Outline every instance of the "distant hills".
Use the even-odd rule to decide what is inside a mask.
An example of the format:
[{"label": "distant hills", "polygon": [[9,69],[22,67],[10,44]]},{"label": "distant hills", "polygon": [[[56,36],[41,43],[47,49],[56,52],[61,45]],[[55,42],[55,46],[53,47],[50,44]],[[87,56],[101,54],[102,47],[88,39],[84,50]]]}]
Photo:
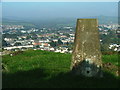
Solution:
[{"label": "distant hills", "polygon": [[31,25],[29,26],[34,25],[32,26],[36,25],[40,27],[50,27],[63,26],[67,26],[65,25],[71,26],[75,26],[76,24],[76,20],[79,18],[97,18],[99,22],[99,24],[117,24],[118,22],[118,17],[110,16],[91,16],[89,17],[85,17],[71,18],[36,18],[38,19],[32,18],[28,18],[30,19],[26,18],[26,19],[22,18],[6,17],[8,18],[4,17],[2,19],[2,23],[5,24],[14,24],[27,25]]},{"label": "distant hills", "polygon": [[118,22],[118,17],[108,16],[99,16],[95,18],[98,18],[99,22],[99,24],[117,24]]},{"label": "distant hills", "polygon": [[32,23],[28,21],[21,19],[8,18],[2,18],[2,24],[5,25],[22,25],[27,26],[34,27],[36,26]]}]

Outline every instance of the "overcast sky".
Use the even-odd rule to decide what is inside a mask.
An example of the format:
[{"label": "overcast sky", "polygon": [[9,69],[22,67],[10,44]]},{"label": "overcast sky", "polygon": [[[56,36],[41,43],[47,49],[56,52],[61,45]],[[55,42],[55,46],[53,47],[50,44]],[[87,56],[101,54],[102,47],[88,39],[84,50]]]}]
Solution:
[{"label": "overcast sky", "polygon": [[64,18],[69,17],[73,17],[71,18],[76,17],[74,18],[78,17],[82,17],[97,16],[101,15],[108,16],[117,16],[118,14],[118,3],[116,2],[3,2],[2,5],[2,13],[3,17],[12,17],[29,18],[53,18],[66,17]]}]

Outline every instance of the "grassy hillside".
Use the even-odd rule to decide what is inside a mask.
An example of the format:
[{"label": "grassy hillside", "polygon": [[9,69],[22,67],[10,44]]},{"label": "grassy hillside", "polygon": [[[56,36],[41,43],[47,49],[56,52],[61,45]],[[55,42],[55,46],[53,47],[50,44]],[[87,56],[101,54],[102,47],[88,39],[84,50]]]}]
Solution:
[{"label": "grassy hillside", "polygon": [[[2,61],[6,68],[7,69],[3,70],[3,84],[2,82],[3,88],[64,88],[62,87],[74,88],[79,87],[77,88],[83,87],[81,88],[95,87],[93,88],[100,87],[118,87],[118,83],[119,77],[115,76],[113,72],[107,71],[106,72],[107,68],[104,72],[104,77],[102,78],[88,78],[79,76],[75,76],[70,73],[70,66],[71,58],[71,54],[64,54],[38,50],[34,51],[33,50],[29,50],[14,56],[8,56],[10,55],[3,56],[3,57]],[[117,62],[118,58],[118,56],[116,55],[104,55],[103,57],[103,61],[104,63],[109,62],[113,63],[114,65],[119,66]]]}]

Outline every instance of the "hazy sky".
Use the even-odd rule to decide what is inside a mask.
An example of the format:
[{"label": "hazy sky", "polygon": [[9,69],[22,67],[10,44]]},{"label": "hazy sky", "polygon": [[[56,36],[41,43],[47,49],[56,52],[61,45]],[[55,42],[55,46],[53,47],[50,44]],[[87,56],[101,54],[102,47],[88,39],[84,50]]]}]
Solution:
[{"label": "hazy sky", "polygon": [[3,2],[119,2],[119,0],[0,0]]},{"label": "hazy sky", "polygon": [[66,17],[64,18],[69,17],[80,17],[97,16],[101,15],[108,16],[117,16],[118,12],[118,3],[116,2],[6,2],[2,3],[2,13],[3,17],[12,17],[29,18],[53,18]]}]

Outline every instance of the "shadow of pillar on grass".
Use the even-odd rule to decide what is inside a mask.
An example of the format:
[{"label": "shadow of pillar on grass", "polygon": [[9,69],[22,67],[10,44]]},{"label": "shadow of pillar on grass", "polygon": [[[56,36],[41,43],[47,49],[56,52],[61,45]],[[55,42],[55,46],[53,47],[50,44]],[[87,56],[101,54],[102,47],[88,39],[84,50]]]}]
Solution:
[{"label": "shadow of pillar on grass", "polygon": [[[39,69],[35,69],[27,71],[19,71],[14,73],[10,73],[4,72],[2,76],[3,76],[2,78],[2,82],[3,88],[104,88],[102,87],[109,88],[118,88],[119,84],[118,86],[118,80],[119,82],[120,78],[115,77],[113,74],[107,72],[103,72],[104,77],[103,78],[87,77],[79,75],[73,75],[71,71],[69,72],[62,72],[58,71],[57,67],[56,69],[50,69],[50,71],[46,69],[38,68]],[[53,74],[51,72],[57,72]],[[47,72],[48,71],[50,72]]]}]

